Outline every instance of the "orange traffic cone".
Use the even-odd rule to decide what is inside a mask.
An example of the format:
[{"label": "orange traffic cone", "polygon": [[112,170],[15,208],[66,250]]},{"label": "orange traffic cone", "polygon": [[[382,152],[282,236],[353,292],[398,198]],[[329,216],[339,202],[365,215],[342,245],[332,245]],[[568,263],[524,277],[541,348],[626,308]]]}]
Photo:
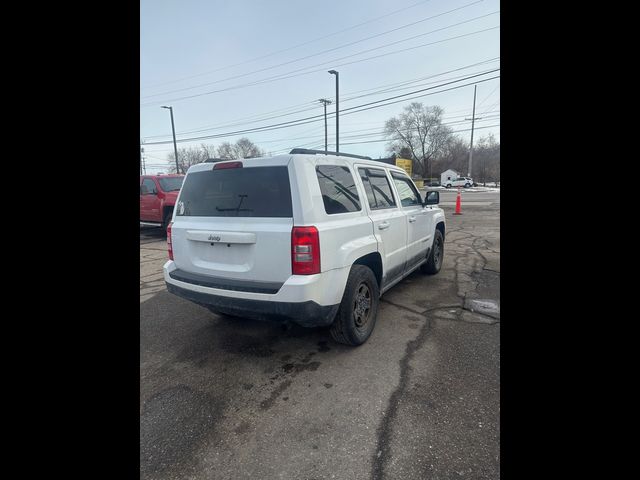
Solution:
[{"label": "orange traffic cone", "polygon": [[459,188],[458,191],[456,202],[456,205],[454,215],[460,215],[462,214],[461,209],[461,191]]}]

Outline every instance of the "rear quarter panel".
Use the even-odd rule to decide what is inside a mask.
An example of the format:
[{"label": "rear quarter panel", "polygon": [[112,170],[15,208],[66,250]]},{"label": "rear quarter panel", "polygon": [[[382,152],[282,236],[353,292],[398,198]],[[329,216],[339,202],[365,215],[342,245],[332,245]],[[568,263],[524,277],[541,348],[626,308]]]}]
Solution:
[{"label": "rear quarter panel", "polygon": [[[303,158],[297,158],[289,164],[289,168],[292,186],[294,225],[299,226],[316,226],[320,233],[321,267],[322,272],[334,269],[349,267],[359,258],[369,253],[377,252],[377,243],[373,230],[373,224],[365,209],[366,195],[355,170],[347,161],[334,157],[311,156]],[[337,165],[347,167],[354,178],[360,202],[360,211],[330,215],[326,213],[318,180],[315,169],[319,165]]]}]

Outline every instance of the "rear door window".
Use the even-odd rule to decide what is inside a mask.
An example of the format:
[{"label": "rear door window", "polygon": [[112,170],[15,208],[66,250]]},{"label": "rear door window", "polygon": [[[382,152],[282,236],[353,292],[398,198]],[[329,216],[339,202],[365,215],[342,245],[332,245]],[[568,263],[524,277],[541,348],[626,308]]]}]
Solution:
[{"label": "rear door window", "polygon": [[176,208],[176,216],[237,217],[292,217],[292,203],[288,170],[286,166],[217,169],[194,172],[186,176]]},{"label": "rear door window", "polygon": [[373,211],[375,209],[392,208],[396,205],[387,176],[384,170],[372,168],[359,168],[358,171],[361,177],[366,192],[370,207]]},{"label": "rear door window", "polygon": [[336,165],[321,165],[316,167],[316,173],[322,195],[325,210],[328,215],[332,214],[347,213],[361,210],[360,200],[358,194],[354,178],[348,167]]}]

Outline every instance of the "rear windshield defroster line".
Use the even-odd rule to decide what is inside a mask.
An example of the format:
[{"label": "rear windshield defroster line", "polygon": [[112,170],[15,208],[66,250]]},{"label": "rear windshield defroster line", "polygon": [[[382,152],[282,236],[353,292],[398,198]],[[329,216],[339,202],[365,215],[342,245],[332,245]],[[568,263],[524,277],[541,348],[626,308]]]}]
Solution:
[{"label": "rear windshield defroster line", "polygon": [[235,217],[267,217],[292,218],[292,203],[288,170],[286,166],[261,167],[218,169],[190,173],[185,179],[176,209],[176,216]]}]

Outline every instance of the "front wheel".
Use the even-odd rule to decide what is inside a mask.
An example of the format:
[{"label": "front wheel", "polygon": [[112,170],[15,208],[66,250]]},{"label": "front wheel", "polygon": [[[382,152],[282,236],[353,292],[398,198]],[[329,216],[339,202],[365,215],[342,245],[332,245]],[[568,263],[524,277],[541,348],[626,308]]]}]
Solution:
[{"label": "front wheel", "polygon": [[335,341],[346,345],[357,346],[363,344],[368,339],[372,332],[376,321],[379,302],[379,287],[376,279],[371,269],[363,265],[354,265],[351,269],[340,306],[330,330],[331,335]]},{"label": "front wheel", "polygon": [[446,187],[446,188],[450,188],[453,186],[451,184],[447,184]]},{"label": "front wheel", "polygon": [[436,229],[433,244],[427,262],[421,266],[421,271],[426,274],[437,274],[440,270],[442,266],[444,254],[444,241],[441,231]]},{"label": "front wheel", "polygon": [[467,183],[463,186],[466,188],[470,188],[471,186],[471,184]]}]

